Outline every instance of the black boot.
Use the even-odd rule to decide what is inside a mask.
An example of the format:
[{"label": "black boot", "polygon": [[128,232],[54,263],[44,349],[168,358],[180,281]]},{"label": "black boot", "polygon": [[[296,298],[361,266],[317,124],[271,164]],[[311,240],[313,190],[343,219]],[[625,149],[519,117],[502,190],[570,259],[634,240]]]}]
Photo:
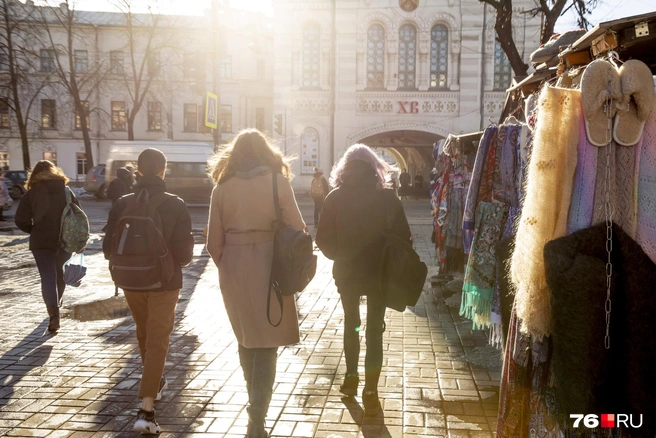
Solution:
[{"label": "black boot", "polygon": [[271,400],[276,371],[277,352],[277,348],[266,348],[264,349],[256,349],[253,359],[253,371],[251,383],[250,400],[250,406],[248,410],[249,419],[248,423],[247,434],[247,438],[266,438],[269,436],[265,429],[265,419],[269,406]]},{"label": "black boot", "polygon": [[60,318],[59,307],[52,307],[48,306],[47,308],[50,319],[48,327],[48,331],[52,332],[56,332],[60,327]]}]

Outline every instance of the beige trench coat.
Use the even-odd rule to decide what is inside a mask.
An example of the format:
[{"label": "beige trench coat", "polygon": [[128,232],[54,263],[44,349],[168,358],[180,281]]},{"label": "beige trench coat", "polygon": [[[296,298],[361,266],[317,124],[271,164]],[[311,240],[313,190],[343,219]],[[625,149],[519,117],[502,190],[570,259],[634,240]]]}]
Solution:
[{"label": "beige trench coat", "polygon": [[[273,327],[267,320],[267,303],[268,285],[273,254],[273,235],[271,224],[276,218],[273,197],[273,184],[271,170],[267,167],[257,167],[246,173],[240,173],[215,187],[212,193],[209,219],[207,248],[219,270],[219,282],[225,306],[234,332],[240,345],[249,348],[269,348],[299,343],[299,329],[294,296],[283,296],[283,318],[279,327]],[[278,192],[283,222],[302,230],[305,226],[289,181],[283,175],[278,175]],[[280,319],[280,307],[273,293],[271,299],[271,321],[275,323]]]}]

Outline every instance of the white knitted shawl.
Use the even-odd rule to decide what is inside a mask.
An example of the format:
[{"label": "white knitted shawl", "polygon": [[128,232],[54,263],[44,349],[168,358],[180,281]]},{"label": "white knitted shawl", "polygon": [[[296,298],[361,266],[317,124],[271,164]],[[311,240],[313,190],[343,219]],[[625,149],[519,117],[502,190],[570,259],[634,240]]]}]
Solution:
[{"label": "white knitted shawl", "polygon": [[567,234],[567,223],[577,159],[577,148],[579,136],[579,125],[582,115],[580,90],[544,87],[538,99],[538,119],[535,131],[533,148],[528,169],[528,176],[522,213],[518,223],[515,246],[510,263],[511,279],[516,290],[515,304],[518,317],[522,320],[522,330],[540,339],[551,333],[551,300],[546,280],[543,251],[546,242]]}]

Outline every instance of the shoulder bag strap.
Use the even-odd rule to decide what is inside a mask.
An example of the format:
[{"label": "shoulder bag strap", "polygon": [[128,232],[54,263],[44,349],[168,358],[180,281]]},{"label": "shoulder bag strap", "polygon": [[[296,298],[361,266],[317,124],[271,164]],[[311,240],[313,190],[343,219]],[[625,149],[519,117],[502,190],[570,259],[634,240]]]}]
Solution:
[{"label": "shoulder bag strap", "polygon": [[[274,232],[274,241],[273,252],[274,256],[272,260],[269,282],[268,281],[267,308],[267,317],[268,321],[273,327],[277,327],[281,324],[283,315],[283,300],[280,292],[278,283],[274,280],[275,256],[278,244],[278,231],[279,227],[282,222],[279,200],[278,193],[277,173],[272,171],[273,191],[274,206],[277,220],[272,225]],[[271,295],[273,289],[280,308],[280,319],[276,324],[272,323],[270,313]]]}]

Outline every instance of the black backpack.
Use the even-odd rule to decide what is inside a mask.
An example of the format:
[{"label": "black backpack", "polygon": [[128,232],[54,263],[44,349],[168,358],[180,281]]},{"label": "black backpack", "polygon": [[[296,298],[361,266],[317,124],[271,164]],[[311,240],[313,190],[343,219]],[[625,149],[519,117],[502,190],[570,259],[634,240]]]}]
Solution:
[{"label": "black backpack", "polygon": [[[313,244],[311,236],[302,231],[290,225],[284,224],[281,215],[278,193],[277,173],[273,172],[273,194],[277,220],[271,224],[274,231],[274,251],[269,284],[270,286],[267,301],[267,316],[269,323],[275,327],[279,326],[282,320],[283,312],[283,305],[282,296],[292,295],[305,289],[315,275],[317,264],[317,257],[313,252]],[[270,303],[272,290],[280,306],[280,319],[277,324],[272,324],[270,316]]]},{"label": "black backpack", "polygon": [[111,254],[109,260],[110,272],[115,285],[125,290],[144,291],[159,289],[167,284],[172,278],[174,274],[174,260],[164,237],[161,219],[157,208],[172,195],[165,193],[159,193],[151,198],[147,190],[142,189],[137,195],[125,197],[126,206],[114,230]]},{"label": "black backpack", "polygon": [[419,256],[409,242],[392,233],[392,222],[391,213],[385,204],[386,223],[384,233],[384,244],[381,262],[380,284],[383,301],[386,307],[403,312],[407,306],[415,306],[423,289],[427,275],[427,265],[421,261]]}]

